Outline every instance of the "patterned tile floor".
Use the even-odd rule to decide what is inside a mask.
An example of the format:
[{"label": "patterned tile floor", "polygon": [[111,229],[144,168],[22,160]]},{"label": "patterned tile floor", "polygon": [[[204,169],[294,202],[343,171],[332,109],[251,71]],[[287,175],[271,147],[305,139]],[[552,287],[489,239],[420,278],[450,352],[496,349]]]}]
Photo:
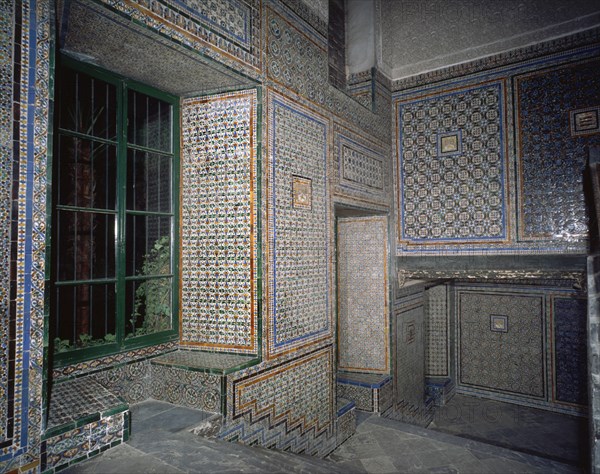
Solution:
[{"label": "patterned tile floor", "polygon": [[579,471],[572,466],[446,434],[416,427],[361,412],[358,417],[357,433],[326,459],[319,459],[199,437],[189,432],[209,415],[199,411],[175,406],[164,402],[147,401],[132,406],[132,435],[129,442],[112,449],[91,460],[73,466],[62,472],[69,473],[223,473],[251,472],[256,473],[385,473],[421,472],[444,473],[573,473]]},{"label": "patterned tile floor", "polygon": [[581,466],[588,457],[588,423],[587,418],[566,415],[538,409],[457,394],[449,402],[446,406],[437,409],[433,423],[428,427],[445,433],[452,434],[535,455],[542,456],[562,462]]}]

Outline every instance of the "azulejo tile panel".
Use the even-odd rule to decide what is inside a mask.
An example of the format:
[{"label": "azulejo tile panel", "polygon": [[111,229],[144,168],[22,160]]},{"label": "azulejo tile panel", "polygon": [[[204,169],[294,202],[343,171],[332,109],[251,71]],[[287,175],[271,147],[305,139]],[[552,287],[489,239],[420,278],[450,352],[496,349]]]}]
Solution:
[{"label": "azulejo tile panel", "polygon": [[238,63],[242,62],[256,69],[260,69],[261,60],[260,43],[261,29],[260,0],[194,0],[190,1],[172,0],[101,0],[106,4],[149,27],[156,30],[176,41],[208,55],[215,56],[224,62],[231,60]]},{"label": "azulejo tile panel", "polygon": [[388,373],[390,369],[389,352],[389,316],[387,273],[387,217],[362,217],[358,218],[338,218],[338,336],[338,367],[342,370],[367,372]]},{"label": "azulejo tile panel", "polygon": [[583,188],[583,178],[587,160],[586,146],[600,145],[600,134],[571,135],[570,112],[587,107],[600,105],[600,78],[597,73],[600,68],[600,59],[580,61],[570,65],[522,75],[515,78],[515,88],[517,108],[518,152],[519,158],[517,195],[519,230],[519,239],[524,240],[548,240],[579,241],[587,239],[587,219]]},{"label": "azulejo tile panel", "polygon": [[[458,384],[529,397],[545,398],[545,369],[544,334],[545,326],[545,304],[543,295],[512,293],[491,293],[484,290],[477,291],[457,290],[457,302],[458,348]],[[492,331],[490,327],[490,315],[499,315],[506,316],[509,322],[509,329],[506,333]]]},{"label": "azulejo tile panel", "polygon": [[[449,243],[486,241],[499,242],[507,239],[506,176],[504,133],[504,81],[481,85],[398,102],[396,110],[397,127],[399,236],[402,243],[413,245],[445,242]],[[454,135],[458,138],[457,152],[445,153],[438,145],[439,137]]]},{"label": "azulejo tile panel", "polygon": [[317,455],[325,455],[335,447],[335,437],[333,431],[333,420],[335,413],[335,405],[333,381],[333,346],[327,346],[304,356],[270,368],[251,368],[228,377],[228,400],[227,419],[220,436],[225,439],[238,441],[248,444],[257,443],[264,446]]},{"label": "azulejo tile panel", "polygon": [[554,338],[553,343],[554,368],[555,376],[554,397],[556,401],[587,406],[587,348],[585,343],[587,339],[587,300],[579,298],[563,298],[555,297],[552,305]]},{"label": "azulejo tile panel", "polygon": [[[330,251],[329,208],[326,172],[328,141],[328,124],[326,120],[282,96],[271,92],[269,96],[269,166],[270,182],[268,192],[269,239],[268,254],[268,307],[266,352],[268,357],[276,356],[330,336],[332,332],[330,298]],[[300,176],[311,180],[312,192],[312,207],[308,209],[294,207],[292,189],[294,176]]]},{"label": "azulejo tile panel", "polygon": [[293,26],[287,20],[268,8],[267,23],[267,71],[268,77],[314,102],[322,106],[326,103],[327,92],[329,88],[328,79],[328,68],[326,44],[322,37],[309,36]]},{"label": "azulejo tile panel", "polygon": [[250,90],[201,98],[185,99],[182,105],[182,226],[181,230],[182,274],[181,344],[244,353],[256,353],[258,349],[256,288],[256,241],[257,215],[255,198],[257,173],[256,126],[257,92]]}]

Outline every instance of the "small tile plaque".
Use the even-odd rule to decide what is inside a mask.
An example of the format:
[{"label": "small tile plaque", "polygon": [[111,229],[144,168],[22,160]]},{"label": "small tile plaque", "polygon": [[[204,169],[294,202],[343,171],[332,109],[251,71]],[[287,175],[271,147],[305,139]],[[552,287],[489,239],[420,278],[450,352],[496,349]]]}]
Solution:
[{"label": "small tile plaque", "polygon": [[416,337],[416,332],[415,321],[409,321],[404,324],[405,338],[405,342],[407,345],[411,344],[415,341]]},{"label": "small tile plaque", "polygon": [[504,332],[504,333],[508,332],[508,317],[505,315],[490,315],[491,331],[496,332]]},{"label": "small tile plaque", "polygon": [[308,178],[305,178],[297,176],[293,176],[292,190],[293,198],[293,207],[299,209],[312,209],[312,180]]},{"label": "small tile plaque", "polygon": [[589,108],[576,110],[570,112],[570,118],[571,134],[574,136],[600,132],[600,107]]},{"label": "small tile plaque", "polygon": [[457,154],[461,152],[461,135],[460,130],[456,132],[446,133],[438,135],[438,155],[450,155]]}]

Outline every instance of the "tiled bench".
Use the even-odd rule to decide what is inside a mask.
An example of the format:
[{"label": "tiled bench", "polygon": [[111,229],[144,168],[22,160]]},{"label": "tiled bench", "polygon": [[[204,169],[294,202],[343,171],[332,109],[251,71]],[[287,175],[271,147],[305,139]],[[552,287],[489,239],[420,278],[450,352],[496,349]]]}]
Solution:
[{"label": "tiled bench", "polygon": [[259,359],[254,356],[209,352],[193,350],[179,350],[172,352],[166,353],[151,360],[152,397],[178,405],[199,409],[211,413],[225,413],[226,394],[225,381],[227,375],[258,363]]},{"label": "tiled bench", "polygon": [[337,408],[336,411],[336,424],[337,428],[336,433],[337,438],[336,441],[336,446],[339,446],[356,432],[356,409],[355,404],[353,401],[343,398],[338,397],[336,401]]},{"label": "tiled bench", "polygon": [[381,414],[391,407],[393,396],[391,378],[389,375],[358,373],[338,371],[337,378],[337,390],[338,396],[352,400],[356,405],[357,409]]},{"label": "tiled bench", "polygon": [[435,406],[443,406],[455,395],[455,384],[451,379],[442,377],[438,378],[439,377],[433,378],[426,378],[426,393],[427,397],[432,399]]},{"label": "tiled bench", "polygon": [[66,466],[86,459],[127,440],[129,436],[129,406],[97,382],[89,378],[78,378],[55,384],[51,391],[48,422],[42,445],[42,471],[52,472]]}]

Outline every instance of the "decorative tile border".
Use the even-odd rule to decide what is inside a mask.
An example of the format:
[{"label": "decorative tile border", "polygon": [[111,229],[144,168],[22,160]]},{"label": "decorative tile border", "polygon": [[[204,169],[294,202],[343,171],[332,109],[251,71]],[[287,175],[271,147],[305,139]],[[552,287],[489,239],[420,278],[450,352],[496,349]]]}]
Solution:
[{"label": "decorative tile border", "polygon": [[584,47],[588,45],[592,45],[600,41],[600,28],[594,28],[548,41],[509,51],[453,66],[393,81],[390,89],[395,92],[405,90],[472,74],[496,68],[526,61],[531,61],[541,57],[554,54],[558,55],[562,52]]},{"label": "decorative tile border", "polygon": [[[269,238],[268,255],[268,305],[266,355],[270,358],[284,354],[332,336],[331,310],[329,293],[331,269],[330,252],[329,208],[326,173],[329,123],[324,119],[283,96],[270,92],[268,105],[269,123],[269,161],[270,185],[268,191]],[[301,176],[312,181],[312,210],[294,208],[292,200],[292,176]]]},{"label": "decorative tile border", "polygon": [[[5,355],[8,350],[8,357],[0,359],[8,362],[3,368],[6,375],[8,392],[0,401],[6,408],[0,420],[0,470],[35,470],[40,468],[40,435],[42,431],[44,404],[43,398],[44,336],[44,279],[46,212],[46,171],[52,59],[51,6],[49,2],[27,1],[16,0],[10,9],[5,3],[0,6],[1,15],[10,23],[11,35],[2,42],[13,50],[13,55],[3,56],[4,66],[10,67],[13,75],[5,84],[14,84],[10,97],[0,96],[2,102],[0,106],[14,122],[10,124],[10,131],[4,127],[9,123],[0,124],[10,147],[0,149],[1,166],[10,166],[11,205],[12,213],[9,220],[11,240],[3,241],[10,259],[10,290],[8,310],[2,318],[8,317],[9,331],[12,340],[0,350]],[[5,27],[2,34],[9,32]]]}]

